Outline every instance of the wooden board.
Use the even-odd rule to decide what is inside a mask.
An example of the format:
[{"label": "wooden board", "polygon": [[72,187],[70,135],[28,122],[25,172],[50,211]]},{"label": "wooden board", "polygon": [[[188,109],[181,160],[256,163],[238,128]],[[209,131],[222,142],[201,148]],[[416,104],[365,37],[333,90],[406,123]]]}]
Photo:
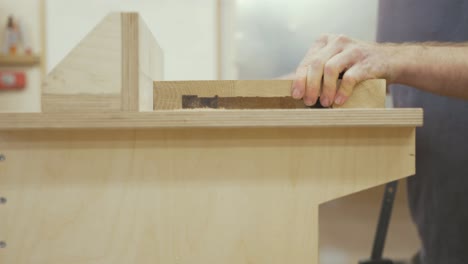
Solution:
[{"label": "wooden board", "polygon": [[[233,81],[159,81],[154,83],[154,110],[169,109],[182,109],[182,95],[196,95],[202,97],[212,97],[217,95],[221,97],[278,97],[291,96],[291,89],[292,81],[288,80],[277,80]],[[385,80],[377,79],[365,81],[356,86],[353,96],[349,98],[348,102],[341,106],[335,108],[385,108],[386,85]]]},{"label": "wooden board", "polygon": [[177,127],[181,128],[196,127],[318,127],[356,127],[360,126],[371,127],[413,127],[422,125],[422,109],[301,109],[281,110],[274,109],[270,110],[161,110],[153,112],[138,113],[126,112],[53,113],[35,114],[5,113],[0,115],[0,130],[59,128],[156,128]]},{"label": "wooden board", "polygon": [[121,90],[122,96],[121,95],[122,104],[121,106],[123,111],[138,111],[139,107],[139,89],[134,89],[139,86],[138,62],[139,46],[138,44],[139,40],[138,14],[134,13],[129,14],[121,14],[122,44],[122,59],[121,63],[122,71],[122,86]]},{"label": "wooden board", "polygon": [[0,194],[7,199],[7,203],[0,205],[0,240],[5,241],[7,247],[0,249],[0,262],[14,264],[30,263],[41,264],[57,263],[104,264],[150,263],[179,264],[204,264],[211,263],[240,264],[254,263],[261,264],[306,263],[318,264],[318,205],[326,201],[406,176],[414,174],[414,127],[378,128],[189,129],[135,130],[16,131],[0,133],[0,151],[7,158],[0,163]]},{"label": "wooden board", "polygon": [[[153,80],[162,80],[162,51],[151,33],[137,13],[112,13],[105,18],[56,66],[46,79],[43,88],[42,100],[44,112],[103,111],[119,110],[124,111],[151,111],[153,103],[152,98],[152,92]],[[116,110],[114,99],[117,95],[121,99]],[[68,104],[81,107],[67,107]],[[88,98],[89,102],[82,100]],[[61,101],[55,100],[62,97]],[[110,102],[105,99],[110,98]]]},{"label": "wooden board", "polygon": [[75,112],[79,113],[90,112],[99,112],[101,108],[110,111],[121,111],[121,96],[117,94],[50,94],[42,97],[42,112],[58,112],[56,113],[64,112],[64,108],[66,112]]},{"label": "wooden board", "polygon": [[0,55],[0,67],[23,67],[27,66],[30,67],[34,66],[40,62],[40,57],[35,55]]},{"label": "wooden board", "polygon": [[66,94],[70,95],[75,94],[102,94],[111,95],[120,94],[121,79],[115,77],[122,75],[121,62],[122,38],[120,13],[112,13],[105,18],[52,70],[46,79],[43,88],[43,92],[46,97],[49,94]]},{"label": "wooden board", "polygon": [[140,16],[138,16],[139,26],[138,42],[139,56],[138,60],[139,74],[138,78],[139,78],[138,90],[139,110],[140,112],[153,111],[153,82],[157,80],[160,81],[164,79],[164,69],[163,65],[164,57],[162,50],[152,33],[149,29],[146,24]]}]

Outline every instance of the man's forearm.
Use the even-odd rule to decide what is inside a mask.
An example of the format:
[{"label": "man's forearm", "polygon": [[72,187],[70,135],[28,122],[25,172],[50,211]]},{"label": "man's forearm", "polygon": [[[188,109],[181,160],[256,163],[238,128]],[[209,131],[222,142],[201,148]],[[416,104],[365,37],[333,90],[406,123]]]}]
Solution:
[{"label": "man's forearm", "polygon": [[468,43],[453,44],[447,43],[423,43],[419,44],[407,44],[395,45],[396,53],[397,73],[393,82],[411,86],[437,94],[468,99]]},{"label": "man's forearm", "polygon": [[[430,92],[442,95],[468,99],[468,43],[405,43],[401,44],[383,43],[371,43],[352,39],[342,35],[323,35],[313,44],[296,70],[296,76],[292,86],[292,96],[297,99],[303,99],[306,105],[312,105],[319,99],[322,105],[327,107],[333,104],[341,105],[351,96],[354,88],[358,83],[369,79],[384,78],[389,83],[398,83],[407,85]],[[337,83],[340,73],[344,73],[338,88]]]}]

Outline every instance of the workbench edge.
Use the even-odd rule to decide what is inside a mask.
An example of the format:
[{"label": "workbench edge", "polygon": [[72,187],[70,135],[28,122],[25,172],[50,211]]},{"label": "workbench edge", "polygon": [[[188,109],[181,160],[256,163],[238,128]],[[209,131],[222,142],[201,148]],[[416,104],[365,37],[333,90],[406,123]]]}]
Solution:
[{"label": "workbench edge", "polygon": [[303,109],[281,110],[211,110],[207,109],[193,110],[177,110],[146,112],[100,112],[24,113],[0,113],[0,130],[35,129],[125,129],[148,128],[187,128],[204,127],[208,128],[239,127],[354,127],[418,127],[423,125],[423,110],[419,108],[401,108],[397,109]]}]

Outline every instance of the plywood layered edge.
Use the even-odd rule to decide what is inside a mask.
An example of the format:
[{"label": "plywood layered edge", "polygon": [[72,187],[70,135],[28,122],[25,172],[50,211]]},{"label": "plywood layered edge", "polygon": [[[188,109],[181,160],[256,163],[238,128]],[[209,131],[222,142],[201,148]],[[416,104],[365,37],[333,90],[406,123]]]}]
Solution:
[{"label": "plywood layered edge", "polygon": [[25,129],[72,128],[129,128],[204,127],[348,127],[352,126],[363,127],[410,127],[423,126],[423,109],[405,109],[302,109],[280,110],[163,110],[151,112],[100,112],[78,113],[0,113],[0,130]]}]

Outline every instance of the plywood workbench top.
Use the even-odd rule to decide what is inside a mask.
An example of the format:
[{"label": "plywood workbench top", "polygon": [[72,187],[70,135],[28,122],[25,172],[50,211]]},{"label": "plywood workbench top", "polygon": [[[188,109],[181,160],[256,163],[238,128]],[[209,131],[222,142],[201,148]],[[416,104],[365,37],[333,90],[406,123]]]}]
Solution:
[{"label": "plywood workbench top", "polygon": [[368,127],[389,127],[422,126],[422,109],[294,109],[292,110],[174,110],[147,112],[115,112],[79,113],[0,113],[0,130],[28,129],[93,128],[160,128],[171,127],[175,128],[190,127],[347,127],[351,126]]}]

